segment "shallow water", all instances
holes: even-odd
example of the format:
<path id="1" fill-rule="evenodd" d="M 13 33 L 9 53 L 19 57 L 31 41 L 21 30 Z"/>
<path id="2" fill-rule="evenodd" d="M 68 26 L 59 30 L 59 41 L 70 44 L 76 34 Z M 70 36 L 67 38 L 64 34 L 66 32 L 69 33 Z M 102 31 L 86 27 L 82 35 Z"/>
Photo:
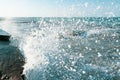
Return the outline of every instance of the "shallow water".
<path id="1" fill-rule="evenodd" d="M 33 17 L 35 18 L 15 18 L 3 19 L 0 23 L 0 28 L 8 32 L 13 36 L 11 39 L 12 44 L 18 46 L 25 57 L 26 59 L 26 63 L 24 67 L 24 73 L 26 76 L 28 80 L 119 80 L 120 78 L 120 61 L 119 63 L 120 57 L 120 18 L 116 17 L 112 18 L 37 18 Z"/>

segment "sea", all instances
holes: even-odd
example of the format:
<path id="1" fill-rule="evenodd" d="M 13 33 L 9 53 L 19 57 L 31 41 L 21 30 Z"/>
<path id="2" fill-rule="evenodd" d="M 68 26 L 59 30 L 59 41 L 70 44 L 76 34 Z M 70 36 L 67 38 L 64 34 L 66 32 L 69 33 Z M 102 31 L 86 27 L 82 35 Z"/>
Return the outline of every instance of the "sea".
<path id="1" fill-rule="evenodd" d="M 1 16 L 0 21 L 0 29 L 1 29 L 8 32 L 11 36 L 11 44 L 18 47 L 23 55 L 24 55 L 26 63 L 24 66 L 24 73 L 26 77 L 26 80 L 120 80 L 120 17 L 23 17 L 3 18 Z"/>

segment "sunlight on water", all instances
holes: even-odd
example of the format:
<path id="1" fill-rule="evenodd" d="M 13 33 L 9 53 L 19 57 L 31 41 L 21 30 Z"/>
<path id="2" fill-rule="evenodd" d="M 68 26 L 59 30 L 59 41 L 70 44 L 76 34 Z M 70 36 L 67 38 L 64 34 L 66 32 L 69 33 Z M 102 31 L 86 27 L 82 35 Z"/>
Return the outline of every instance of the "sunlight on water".
<path id="1" fill-rule="evenodd" d="M 19 19 L 12 22 L 7 21 L 3 22 L 0 23 L 0 27 L 13 35 L 14 35 L 12 40 L 11 38 L 11 42 L 17 44 L 25 58 L 26 58 L 26 63 L 24 67 L 24 73 L 26 76 L 28 80 L 99 80 L 105 80 L 109 79 L 110 80 L 114 80 L 119 77 L 120 69 L 119 67 L 120 65 L 119 61 L 120 57 L 120 34 L 119 23 L 120 19 L 118 18 L 20 18 L 20 21 Z"/>

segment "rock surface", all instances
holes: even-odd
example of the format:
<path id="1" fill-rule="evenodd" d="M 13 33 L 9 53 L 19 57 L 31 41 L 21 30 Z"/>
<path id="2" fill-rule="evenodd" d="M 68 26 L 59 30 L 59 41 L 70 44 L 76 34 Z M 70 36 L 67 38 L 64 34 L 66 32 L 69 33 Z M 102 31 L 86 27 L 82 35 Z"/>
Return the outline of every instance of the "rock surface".
<path id="1" fill-rule="evenodd" d="M 24 56 L 23 56 L 18 48 L 8 44 L 10 43 L 8 42 L 1 42 L 0 40 L 0 80 L 24 80 L 22 78 L 23 66 L 25 63 L 25 61 Z"/>
<path id="2" fill-rule="evenodd" d="M 11 35 L 5 31 L 4 31 L 0 29 L 0 41 L 9 41 L 9 39 Z"/>

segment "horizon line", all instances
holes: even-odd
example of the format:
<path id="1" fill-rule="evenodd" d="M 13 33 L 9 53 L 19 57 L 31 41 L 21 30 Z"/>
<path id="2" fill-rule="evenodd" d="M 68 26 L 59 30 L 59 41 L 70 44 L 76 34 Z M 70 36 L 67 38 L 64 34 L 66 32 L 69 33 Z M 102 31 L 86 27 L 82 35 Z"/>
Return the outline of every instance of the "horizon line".
<path id="1" fill-rule="evenodd" d="M 92 18 L 90 17 L 95 18 L 111 18 L 120 17 L 120 16 L 75 16 L 71 17 L 67 16 L 44 16 L 46 17 L 40 16 L 16 16 L 12 17 L 0 16 L 0 18 L 23 18 L 27 17 L 32 18 L 36 17 L 41 18 Z"/>

